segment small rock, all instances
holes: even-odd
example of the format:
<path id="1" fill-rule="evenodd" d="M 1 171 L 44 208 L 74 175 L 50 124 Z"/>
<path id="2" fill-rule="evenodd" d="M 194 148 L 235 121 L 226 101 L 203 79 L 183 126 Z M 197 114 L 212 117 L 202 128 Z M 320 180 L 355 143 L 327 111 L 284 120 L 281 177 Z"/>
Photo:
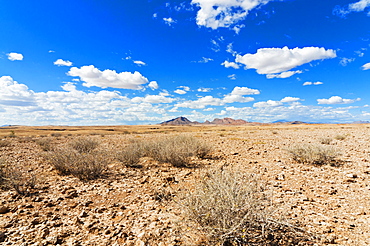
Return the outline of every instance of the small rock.
<path id="1" fill-rule="evenodd" d="M 1 206 L 0 209 L 0 214 L 4 214 L 10 211 L 8 207 L 6 206 Z"/>
<path id="2" fill-rule="evenodd" d="M 0 232 L 0 242 L 4 242 L 6 238 L 6 236 L 5 232 L 1 231 Z"/>
<path id="3" fill-rule="evenodd" d="M 79 217 L 83 218 L 88 217 L 88 215 L 86 211 L 82 211 L 79 216 Z"/>

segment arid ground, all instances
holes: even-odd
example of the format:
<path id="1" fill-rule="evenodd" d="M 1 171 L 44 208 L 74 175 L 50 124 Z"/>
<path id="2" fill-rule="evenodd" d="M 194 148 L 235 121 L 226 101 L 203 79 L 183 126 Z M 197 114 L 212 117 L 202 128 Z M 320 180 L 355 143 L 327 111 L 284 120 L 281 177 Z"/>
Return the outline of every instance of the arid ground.
<path id="1" fill-rule="evenodd" d="M 205 237 L 194 222 L 188 221 L 178 198 L 182 192 L 192 188 L 210 170 L 227 168 L 241 174 L 253 174 L 263 183 L 275 208 L 274 215 L 284 217 L 286 222 L 300 228 L 314 239 L 303 242 L 302 245 L 370 245 L 370 125 L 319 125 L 300 124 L 296 125 L 273 124 L 267 125 L 219 126 L 115 126 L 93 127 L 28 127 L 16 126 L 0 128 L 0 158 L 8 165 L 16 165 L 23 179 L 33 178 L 32 184 L 22 188 L 24 194 L 18 194 L 13 186 L 0 191 L 0 245 L 190 245 L 207 245 Z M 194 158 L 187 167 L 175 167 L 167 163 L 159 163 L 148 158 L 142 158 L 138 166 L 128 168 L 115 158 L 113 154 L 125 148 L 133 139 L 145 141 L 178 134 L 189 135 L 213 145 L 213 152 L 205 159 Z M 101 177 L 84 182 L 72 175 L 61 175 L 45 158 L 49 150 L 43 150 L 36 140 L 45 139 L 55 148 L 83 135 L 101 142 L 98 148 L 107 153 L 108 168 Z M 296 162 L 288 151 L 292 146 L 310 144 L 333 147 L 341 153 L 338 162 L 318 165 Z"/>

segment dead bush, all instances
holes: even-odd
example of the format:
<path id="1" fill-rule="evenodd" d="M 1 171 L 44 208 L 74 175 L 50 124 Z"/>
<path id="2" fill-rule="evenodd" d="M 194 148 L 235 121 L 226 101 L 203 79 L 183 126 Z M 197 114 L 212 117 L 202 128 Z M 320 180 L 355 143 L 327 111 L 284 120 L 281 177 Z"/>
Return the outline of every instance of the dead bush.
<path id="1" fill-rule="evenodd" d="M 346 135 L 339 134 L 334 137 L 336 140 L 342 140 L 346 139 Z"/>
<path id="2" fill-rule="evenodd" d="M 80 153 L 88 153 L 92 151 L 97 148 L 100 144 L 100 142 L 99 141 L 92 138 L 86 137 L 80 137 L 70 142 L 69 145 L 74 149 Z"/>
<path id="3" fill-rule="evenodd" d="M 120 161 L 125 165 L 129 167 L 137 167 L 139 166 L 140 158 L 146 155 L 148 145 L 146 144 L 142 141 L 132 140 L 124 149 L 124 150 L 117 153 L 116 158 Z"/>
<path id="4" fill-rule="evenodd" d="M 191 158 L 194 157 L 205 158 L 212 150 L 211 146 L 191 136 L 183 135 L 179 135 L 175 136 L 170 136 L 150 141 L 138 140 L 134 140 L 129 143 L 122 152 L 118 153 L 117 158 L 119 160 L 128 166 L 136 166 L 139 162 L 141 157 L 149 157 L 161 163 L 169 163 L 177 167 L 184 167 L 189 165 Z"/>
<path id="5" fill-rule="evenodd" d="M 287 245 L 289 244 L 277 244 L 277 242 L 292 242 L 288 245 L 297 245 L 300 241 L 305 240 L 306 236 L 295 231 L 293 226 L 274 218 L 274 208 L 269 201 L 262 185 L 257 179 L 251 176 L 243 177 L 231 171 L 225 170 L 217 170 L 205 175 L 197 185 L 193 191 L 188 191 L 180 198 L 179 202 L 184 208 L 185 216 L 197 225 L 197 229 L 205 236 L 211 245 Z"/>
<path id="6" fill-rule="evenodd" d="M 169 163 L 177 167 L 182 167 L 187 166 L 190 162 L 191 157 L 196 157 L 203 158 L 207 156 L 211 152 L 212 148 L 208 145 L 192 136 L 184 135 L 179 135 L 175 136 L 171 136 L 163 138 L 155 142 L 151 142 L 152 146 L 150 149 L 149 153 L 151 157 L 160 162 Z"/>
<path id="7" fill-rule="evenodd" d="M 298 145 L 294 146 L 287 151 L 293 156 L 293 160 L 297 161 L 299 163 L 318 165 L 333 164 L 337 163 L 337 157 L 341 155 L 340 154 L 336 149 L 331 146 L 325 146 L 310 144 L 300 144 L 302 145 Z"/>
<path id="8" fill-rule="evenodd" d="M 0 147 L 7 147 L 11 146 L 11 142 L 7 140 L 0 140 Z"/>
<path id="9" fill-rule="evenodd" d="M 104 153 L 96 151 L 91 151 L 87 153 L 82 153 L 74 149 L 64 147 L 66 148 L 59 148 L 54 151 L 48 152 L 46 157 L 51 164 L 58 171 L 63 175 L 68 175 L 70 174 L 82 180 L 90 180 L 98 178 L 106 171 L 109 159 Z"/>
<path id="10" fill-rule="evenodd" d="M 30 194 L 31 190 L 35 188 L 36 182 L 36 176 L 24 168 L 18 165 L 13 161 L 2 159 L 0 159 L 0 186 L 5 189 L 14 189 L 18 194 L 23 195 Z"/>
<path id="11" fill-rule="evenodd" d="M 37 145 L 39 145 L 43 151 L 51 151 L 53 149 L 52 140 L 53 139 L 47 138 L 40 138 L 35 141 Z"/>
<path id="12" fill-rule="evenodd" d="M 330 138 L 322 138 L 319 140 L 321 144 L 324 144 L 329 145 L 332 141 L 334 139 Z"/>

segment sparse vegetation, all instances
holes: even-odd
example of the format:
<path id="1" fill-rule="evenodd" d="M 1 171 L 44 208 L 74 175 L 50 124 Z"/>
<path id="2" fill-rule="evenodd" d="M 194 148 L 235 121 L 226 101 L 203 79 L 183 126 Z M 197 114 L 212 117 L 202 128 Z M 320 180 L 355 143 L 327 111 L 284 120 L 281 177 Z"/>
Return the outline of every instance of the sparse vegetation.
<path id="1" fill-rule="evenodd" d="M 188 166 L 192 157 L 204 158 L 211 152 L 212 148 L 211 146 L 201 141 L 194 137 L 185 135 L 178 135 L 174 136 L 170 136 L 151 141 L 138 141 L 140 140 L 133 141 L 126 147 L 124 151 L 120 152 L 117 156 L 119 160 L 128 166 L 133 166 L 137 165 L 141 157 L 150 157 L 159 162 L 164 163 L 169 163 L 177 167 L 183 167 Z"/>
<path id="2" fill-rule="evenodd" d="M 325 144 L 328 145 L 334 140 L 331 138 L 322 138 L 319 140 L 321 144 Z"/>
<path id="3" fill-rule="evenodd" d="M 107 168 L 108 162 L 107 156 L 102 153 L 97 151 L 91 151 L 87 153 L 82 152 L 82 153 L 74 149 L 66 147 L 63 147 L 47 153 L 46 157 L 53 166 L 63 175 L 68 175 L 70 174 L 82 180 L 90 180 L 95 179 L 101 177 L 104 172 Z"/>
<path id="4" fill-rule="evenodd" d="M 86 137 L 80 137 L 70 142 L 69 145 L 74 149 L 80 153 L 89 153 L 96 149 L 100 144 L 100 142 L 92 138 Z"/>
<path id="5" fill-rule="evenodd" d="M 27 194 L 35 187 L 36 183 L 36 177 L 31 173 L 26 170 L 13 162 L 6 160 L 2 158 L 0 161 L 0 187 L 6 189 L 14 189 L 18 194 L 23 195 Z"/>
<path id="6" fill-rule="evenodd" d="M 341 134 L 339 134 L 335 136 L 335 139 L 338 140 L 342 140 L 346 139 L 346 136 Z"/>
<path id="7" fill-rule="evenodd" d="M 336 149 L 330 146 L 325 146 L 310 144 L 300 144 L 302 145 L 297 145 L 289 149 L 288 152 L 293 156 L 293 160 L 297 161 L 299 163 L 318 165 L 333 164 L 337 163 L 337 157 L 341 155 L 340 154 Z"/>
<path id="8" fill-rule="evenodd" d="M 7 140 L 0 140 L 0 147 L 9 147 L 11 144 L 11 142 Z"/>
<path id="9" fill-rule="evenodd" d="M 35 141 L 37 145 L 39 145 L 43 151 L 51 151 L 53 149 L 52 140 L 49 138 L 40 138 Z"/>
<path id="10" fill-rule="evenodd" d="M 281 243 L 286 240 L 292 243 L 298 243 L 299 241 L 297 232 L 293 232 L 288 224 L 273 218 L 273 211 L 262 185 L 256 178 L 251 176 L 245 177 L 228 170 L 219 170 L 209 173 L 201 178 L 200 182 L 193 191 L 187 192 L 179 202 L 184 207 L 187 217 L 198 225 L 198 229 L 204 234 L 211 245 L 283 245 L 281 244 L 273 244 L 277 242 Z"/>

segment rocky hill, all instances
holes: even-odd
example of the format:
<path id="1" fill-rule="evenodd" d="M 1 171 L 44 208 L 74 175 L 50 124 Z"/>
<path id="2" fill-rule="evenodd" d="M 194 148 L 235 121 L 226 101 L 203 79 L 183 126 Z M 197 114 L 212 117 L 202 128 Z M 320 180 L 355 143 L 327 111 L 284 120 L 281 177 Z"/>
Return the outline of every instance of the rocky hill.
<path id="1" fill-rule="evenodd" d="M 162 122 L 161 125 L 190 125 L 195 123 L 199 123 L 197 122 L 193 122 L 189 120 L 185 117 L 177 117 L 177 118 L 169 120 L 169 121 Z"/>
<path id="2" fill-rule="evenodd" d="M 177 117 L 177 118 L 167 121 L 161 123 L 161 125 L 182 125 L 201 124 L 205 124 L 210 125 L 208 124 L 223 125 L 240 125 L 247 124 L 248 122 L 244 120 L 241 119 L 235 120 L 231 118 L 225 118 L 221 119 L 217 118 L 212 121 L 208 121 L 208 120 L 203 123 L 200 123 L 196 121 L 191 121 L 189 120 L 185 117 Z"/>

